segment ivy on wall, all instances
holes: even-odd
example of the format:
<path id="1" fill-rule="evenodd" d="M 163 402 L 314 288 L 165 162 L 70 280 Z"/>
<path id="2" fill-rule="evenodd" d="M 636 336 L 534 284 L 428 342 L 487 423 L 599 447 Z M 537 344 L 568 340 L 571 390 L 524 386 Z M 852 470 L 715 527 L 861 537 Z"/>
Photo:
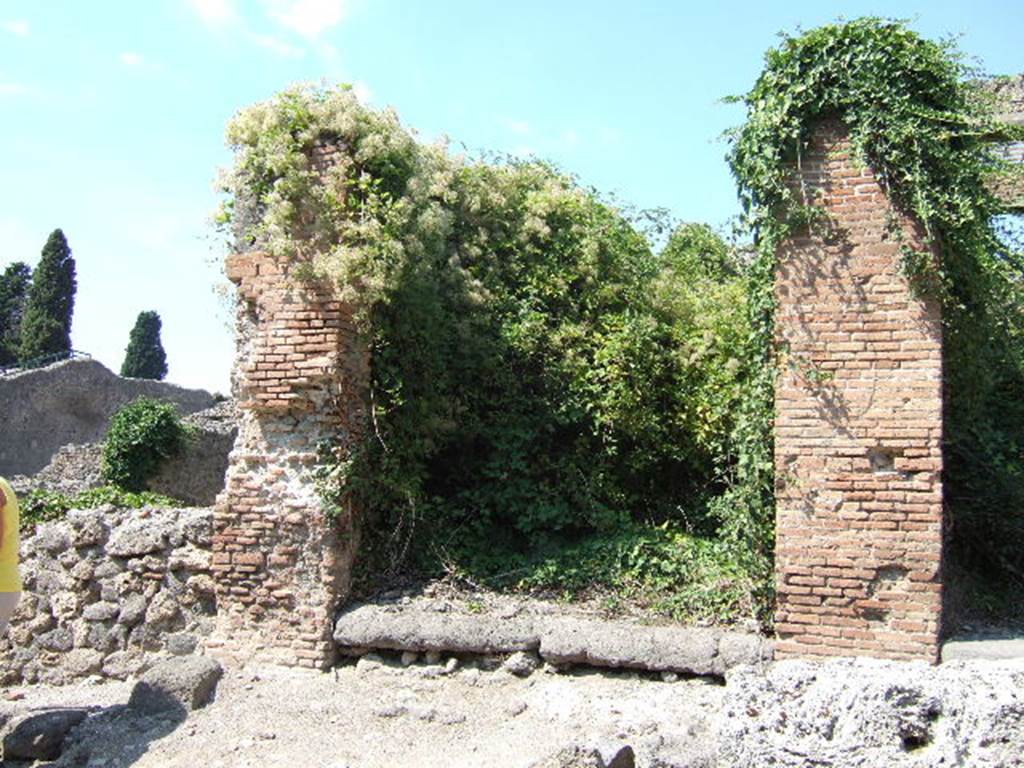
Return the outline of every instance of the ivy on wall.
<path id="1" fill-rule="evenodd" d="M 799 187 L 788 183 L 816 122 L 837 115 L 847 125 L 855 152 L 874 170 L 898 207 L 919 220 L 940 257 L 936 263 L 927 252 L 904 251 L 904 267 L 917 289 L 941 300 L 944 315 L 946 483 L 953 549 L 961 564 L 1000 579 L 1024 577 L 1024 382 L 1024 321 L 1021 286 L 1022 262 L 1019 249 L 999 238 L 997 214 L 1002 210 L 989 185 L 993 175 L 1004 170 L 988 137 L 1019 133 L 1019 129 L 995 123 L 991 98 L 951 42 L 925 40 L 899 21 L 865 18 L 788 37 L 766 55 L 765 69 L 750 92 L 739 98 L 748 109 L 748 121 L 732 134 L 729 158 L 750 225 L 758 240 L 758 274 L 750 304 L 753 313 L 751 354 L 766 364 L 764 378 L 753 377 L 737 438 L 742 463 L 755 468 L 742 479 L 748 498 L 760 500 L 761 530 L 768 530 L 772 477 L 767 462 L 771 420 L 772 297 L 770 289 L 777 247 L 796 229 L 813 224 L 820 214 L 800 197 Z"/>

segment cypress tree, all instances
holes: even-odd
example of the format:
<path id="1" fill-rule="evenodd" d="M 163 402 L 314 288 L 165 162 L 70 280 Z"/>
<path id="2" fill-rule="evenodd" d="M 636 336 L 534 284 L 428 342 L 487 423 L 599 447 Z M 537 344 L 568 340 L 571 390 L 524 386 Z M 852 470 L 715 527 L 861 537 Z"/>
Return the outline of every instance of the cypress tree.
<path id="1" fill-rule="evenodd" d="M 35 271 L 28 294 L 22 319 L 19 358 L 22 362 L 45 356 L 71 352 L 70 334 L 76 287 L 75 266 L 66 238 L 59 228 L 52 232 L 43 248 L 40 261 Z"/>
<path id="2" fill-rule="evenodd" d="M 27 295 L 31 280 L 31 270 L 28 265 L 22 262 L 15 262 L 7 267 L 0 277 L 0 366 L 6 366 L 17 362 L 21 328 Z"/>
<path id="3" fill-rule="evenodd" d="M 120 372 L 122 376 L 158 380 L 162 380 L 167 372 L 166 355 L 161 343 L 160 334 L 162 323 L 158 313 L 154 311 L 144 311 L 139 314 L 135 324 L 131 331 L 124 361 Z"/>

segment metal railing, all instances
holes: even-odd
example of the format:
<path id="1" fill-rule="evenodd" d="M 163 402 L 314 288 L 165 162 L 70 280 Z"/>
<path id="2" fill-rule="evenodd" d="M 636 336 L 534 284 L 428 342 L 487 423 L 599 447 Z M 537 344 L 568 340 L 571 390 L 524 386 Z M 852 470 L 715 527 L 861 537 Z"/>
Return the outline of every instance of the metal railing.
<path id="1" fill-rule="evenodd" d="M 0 366 L 0 376 L 4 376 L 23 371 L 44 367 L 53 363 L 71 359 L 91 359 L 91 355 L 87 353 L 75 350 L 68 350 L 18 362 L 5 366 Z"/>

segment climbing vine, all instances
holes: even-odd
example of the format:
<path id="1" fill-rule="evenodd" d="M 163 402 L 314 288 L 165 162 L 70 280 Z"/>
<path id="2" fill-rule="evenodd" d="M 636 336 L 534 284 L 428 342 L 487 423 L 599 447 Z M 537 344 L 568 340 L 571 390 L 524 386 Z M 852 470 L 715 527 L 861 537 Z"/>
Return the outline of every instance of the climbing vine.
<path id="1" fill-rule="evenodd" d="M 765 69 L 750 92 L 739 98 L 748 109 L 747 122 L 731 134 L 730 161 L 747 217 L 759 245 L 751 296 L 752 328 L 750 354 L 763 368 L 752 379 L 736 435 L 741 467 L 748 468 L 737 487 L 760 518 L 750 529 L 763 536 L 767 531 L 773 478 L 769 463 L 770 449 L 773 302 L 770 288 L 777 245 L 796 229 L 813 224 L 820 214 L 803 199 L 797 186 L 788 183 L 816 122 L 837 115 L 847 125 L 855 153 L 877 174 L 897 206 L 921 222 L 939 258 L 904 248 L 904 268 L 916 287 L 941 301 L 944 317 L 947 499 L 952 510 L 954 543 L 963 562 L 997 572 L 1002 577 L 1022 575 L 1024 478 L 1024 410 L 1019 406 L 1024 384 L 1024 317 L 1021 313 L 1021 255 L 999 238 L 995 218 L 1001 208 L 990 187 L 993 174 L 1003 169 L 990 143 L 993 135 L 1020 136 L 994 120 L 991 99 L 951 42 L 926 41 L 901 22 L 868 17 L 791 36 L 767 53 Z"/>

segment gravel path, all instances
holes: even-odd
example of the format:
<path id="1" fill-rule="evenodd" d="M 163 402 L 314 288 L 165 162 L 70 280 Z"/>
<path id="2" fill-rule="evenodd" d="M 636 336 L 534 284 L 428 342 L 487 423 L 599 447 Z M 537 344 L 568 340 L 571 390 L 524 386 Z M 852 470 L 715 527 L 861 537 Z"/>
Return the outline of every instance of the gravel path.
<path id="1" fill-rule="evenodd" d="M 599 746 L 632 745 L 639 766 L 702 766 L 711 765 L 709 726 L 723 698 L 723 687 L 702 679 L 667 682 L 629 673 L 557 673 L 547 668 L 522 679 L 503 670 L 483 671 L 474 662 L 401 665 L 397 659 L 377 661 L 370 657 L 327 674 L 267 667 L 228 671 L 218 689 L 216 701 L 179 723 L 134 717 L 121 709 L 131 690 L 125 683 L 25 688 L 25 700 L 2 704 L 5 709 L 81 705 L 106 707 L 106 721 L 58 764 L 111 768 L 134 766 L 138 768 L 284 766 L 307 768 L 436 768 L 528 768 L 570 745 Z"/>

